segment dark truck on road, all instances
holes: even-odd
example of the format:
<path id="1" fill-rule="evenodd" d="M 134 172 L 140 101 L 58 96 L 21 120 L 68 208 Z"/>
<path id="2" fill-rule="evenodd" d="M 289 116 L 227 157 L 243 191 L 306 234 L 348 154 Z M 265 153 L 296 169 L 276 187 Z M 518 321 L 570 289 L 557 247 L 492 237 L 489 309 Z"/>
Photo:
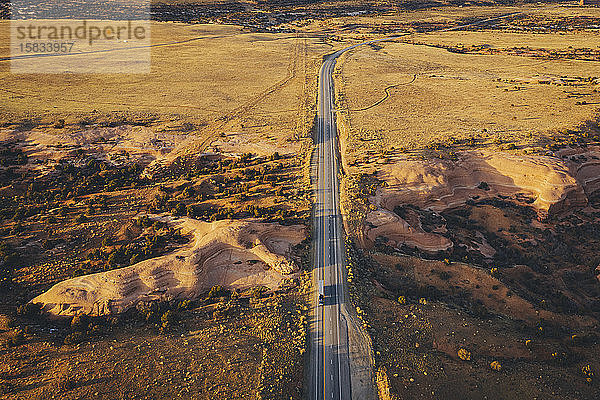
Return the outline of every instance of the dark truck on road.
<path id="1" fill-rule="evenodd" d="M 318 303 L 320 306 L 324 304 L 324 284 L 323 280 L 319 280 L 318 283 Z"/>

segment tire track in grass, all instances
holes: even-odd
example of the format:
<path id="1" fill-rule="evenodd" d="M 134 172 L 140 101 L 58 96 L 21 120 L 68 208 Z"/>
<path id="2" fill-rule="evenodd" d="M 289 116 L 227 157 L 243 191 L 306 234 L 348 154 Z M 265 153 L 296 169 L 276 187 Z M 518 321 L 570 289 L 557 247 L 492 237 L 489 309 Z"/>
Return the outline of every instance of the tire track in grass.
<path id="1" fill-rule="evenodd" d="M 359 112 L 368 110 L 375 107 L 379 105 L 385 101 L 391 96 L 390 91 L 392 89 L 397 87 L 411 84 L 415 82 L 417 77 L 417 74 L 413 74 L 413 77 L 411 81 L 404 83 L 397 84 L 389 86 L 384 89 L 385 95 L 385 96 L 371 105 L 368 106 L 363 108 L 357 109 L 351 109 L 348 111 L 355 112 Z"/>

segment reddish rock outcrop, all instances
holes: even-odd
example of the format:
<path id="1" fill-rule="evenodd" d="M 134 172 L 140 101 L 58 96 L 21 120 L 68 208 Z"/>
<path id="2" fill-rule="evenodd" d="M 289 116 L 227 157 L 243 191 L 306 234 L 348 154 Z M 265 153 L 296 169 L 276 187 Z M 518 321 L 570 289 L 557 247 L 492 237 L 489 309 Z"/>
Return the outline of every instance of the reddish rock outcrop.
<path id="1" fill-rule="evenodd" d="M 377 176 L 384 183 L 370 199 L 372 209 L 367 216 L 364 227 L 365 239 L 372 242 L 379 236 L 387 237 L 389 245 L 396 246 L 404 244 L 430 252 L 442 251 L 453 247 L 450 240 L 434 232 L 425 232 L 418 221 L 406 221 L 394 213 L 395 207 L 408 204 L 437 212 L 465 205 L 470 200 L 479 200 L 501 196 L 534 207 L 541 217 L 575 207 L 582 207 L 587 204 L 589 195 L 600 190 L 600 161 L 590 156 L 585 163 L 575 165 L 569 159 L 549 156 L 517 155 L 505 152 L 470 151 L 459 154 L 457 161 L 435 159 L 425 160 L 406 160 L 380 165 Z"/>

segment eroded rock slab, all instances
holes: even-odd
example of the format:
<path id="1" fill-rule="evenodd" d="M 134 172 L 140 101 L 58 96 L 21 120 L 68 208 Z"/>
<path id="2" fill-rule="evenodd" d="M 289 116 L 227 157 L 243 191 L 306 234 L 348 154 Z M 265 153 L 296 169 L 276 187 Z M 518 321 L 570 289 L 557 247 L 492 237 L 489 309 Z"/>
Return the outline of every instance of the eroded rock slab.
<path id="1" fill-rule="evenodd" d="M 371 209 L 366 217 L 364 230 L 366 239 L 372 243 L 380 236 L 385 237 L 391 246 L 407 245 L 428 252 L 445 251 L 452 247 L 452 242 L 437 231 L 426 232 L 422 228 L 418 219 L 406 220 L 395 214 L 396 207 L 407 205 L 412 205 L 438 213 L 450 209 L 463 206 L 470 201 L 500 197 L 514 200 L 533 207 L 541 217 L 574 207 L 582 207 L 586 205 L 591 194 L 597 192 L 600 163 L 588 154 L 587 161 L 578 165 L 566 157 L 519 155 L 504 152 L 468 151 L 460 153 L 457 161 L 436 159 L 426 160 L 404 160 L 379 166 L 377 176 L 384 183 L 370 199 Z M 487 256 L 493 255 L 493 249 L 484 249 Z"/>
<path id="2" fill-rule="evenodd" d="M 255 220 L 225 220 L 209 223 L 186 218 L 175 220 L 167 216 L 161 219 L 182 229 L 183 233 L 192 234 L 194 238 L 188 245 L 172 254 L 146 260 L 128 267 L 79 277 L 60 282 L 44 293 L 33 299 L 32 303 L 41 303 L 46 311 L 55 315 L 75 315 L 81 313 L 92 315 L 105 315 L 123 312 L 141 302 L 157 300 L 170 300 L 180 298 L 194 298 L 216 285 L 239 289 L 262 285 L 274 289 L 280 286 L 286 276 L 298 270 L 291 256 L 291 248 L 305 238 L 304 226 L 282 226 L 278 224 L 262 223 Z"/>
<path id="3" fill-rule="evenodd" d="M 514 196 L 519 193 L 529 196 L 533 199 L 532 206 L 542 213 L 552 212 L 556 209 L 586 205 L 585 193 L 563 160 L 555 157 L 518 155 L 502 152 L 473 151 L 461 153 L 458 161 L 441 160 L 415 161 L 406 161 L 382 166 L 378 177 L 386 182 L 387 186 L 380 190 L 372 202 L 376 205 L 392 211 L 399 204 L 413 204 L 436 211 L 440 211 L 463 205 L 471 198 L 491 198 L 498 195 L 507 196 Z"/>
<path id="4" fill-rule="evenodd" d="M 394 213 L 383 209 L 378 209 L 368 214 L 367 219 L 368 228 L 367 229 L 367 238 L 374 242 L 378 236 L 383 236 L 390 240 L 392 245 L 397 247 L 401 244 L 405 244 L 412 247 L 416 247 L 422 250 L 432 252 L 443 251 L 447 250 L 453 246 L 452 241 L 445 237 L 434 233 L 425 232 L 420 226 L 412 226 L 406 221 Z"/>

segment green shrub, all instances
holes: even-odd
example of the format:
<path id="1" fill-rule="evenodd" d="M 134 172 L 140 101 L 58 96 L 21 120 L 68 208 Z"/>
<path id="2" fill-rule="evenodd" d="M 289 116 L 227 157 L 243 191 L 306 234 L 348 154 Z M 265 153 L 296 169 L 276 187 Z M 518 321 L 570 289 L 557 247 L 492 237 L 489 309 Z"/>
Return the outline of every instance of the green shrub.
<path id="1" fill-rule="evenodd" d="M 177 306 L 177 309 L 187 309 L 191 308 L 191 300 L 187 299 L 179 302 Z"/>
<path id="2" fill-rule="evenodd" d="M 195 191 L 193 187 L 187 187 L 183 190 L 182 195 L 185 197 L 193 197 L 195 193 Z"/>
<path id="3" fill-rule="evenodd" d="M 55 381 L 55 385 L 57 390 L 61 392 L 69 391 L 70 390 L 74 388 L 75 388 L 76 384 L 75 380 L 70 377 L 71 376 L 65 375 L 60 375 Z"/>
<path id="4" fill-rule="evenodd" d="M 64 340 L 64 344 L 68 345 L 77 344 L 83 342 L 85 338 L 85 334 L 82 332 L 76 331 L 67 335 Z"/>
<path id="5" fill-rule="evenodd" d="M 460 348 L 457 353 L 459 358 L 464 361 L 470 361 L 471 359 L 471 352 L 464 348 Z"/>
<path id="6" fill-rule="evenodd" d="M 490 190 L 489 184 L 487 182 L 483 181 L 482 180 L 478 186 L 478 188 L 483 190 L 488 191 Z"/>
<path id="7" fill-rule="evenodd" d="M 9 331 L 8 336 L 8 345 L 11 347 L 15 347 L 25 343 L 25 337 L 23 331 L 19 328 L 14 328 Z"/>
<path id="8" fill-rule="evenodd" d="M 263 286 L 257 286 L 251 289 L 251 293 L 252 297 L 256 298 L 260 298 L 269 290 L 267 287 Z"/>
<path id="9" fill-rule="evenodd" d="M 39 315 L 41 313 L 42 305 L 38 303 L 36 304 L 30 302 L 20 306 L 17 309 L 17 314 L 21 316 L 32 317 Z"/>
<path id="10" fill-rule="evenodd" d="M 12 393 L 14 389 L 15 389 L 13 384 L 9 382 L 5 381 L 1 381 L 3 382 L 0 382 L 0 396 L 5 395 Z"/>
<path id="11" fill-rule="evenodd" d="M 590 364 L 585 364 L 587 365 L 582 366 L 581 371 L 584 376 L 586 379 L 586 381 L 591 383 L 593 381 L 594 375 L 594 371 Z"/>
<path id="12" fill-rule="evenodd" d="M 185 206 L 185 204 L 180 202 L 181 203 L 177 203 L 175 207 L 173 208 L 171 212 L 176 215 L 178 216 L 182 216 L 187 214 L 186 204 Z"/>
<path id="13" fill-rule="evenodd" d="M 166 332 L 172 329 L 176 323 L 177 321 L 177 315 L 171 310 L 166 310 L 162 315 L 160 321 L 160 331 L 162 332 Z"/>
<path id="14" fill-rule="evenodd" d="M 210 298 L 225 297 L 229 296 L 230 292 L 229 289 L 223 287 L 219 285 L 214 285 L 210 290 L 208 294 L 209 299 Z"/>
<path id="15" fill-rule="evenodd" d="M 6 315 L 2 314 L 1 316 L 0 314 L 0 329 L 5 330 L 7 330 L 13 327 L 14 327 L 14 318 L 8 315 Z"/>

